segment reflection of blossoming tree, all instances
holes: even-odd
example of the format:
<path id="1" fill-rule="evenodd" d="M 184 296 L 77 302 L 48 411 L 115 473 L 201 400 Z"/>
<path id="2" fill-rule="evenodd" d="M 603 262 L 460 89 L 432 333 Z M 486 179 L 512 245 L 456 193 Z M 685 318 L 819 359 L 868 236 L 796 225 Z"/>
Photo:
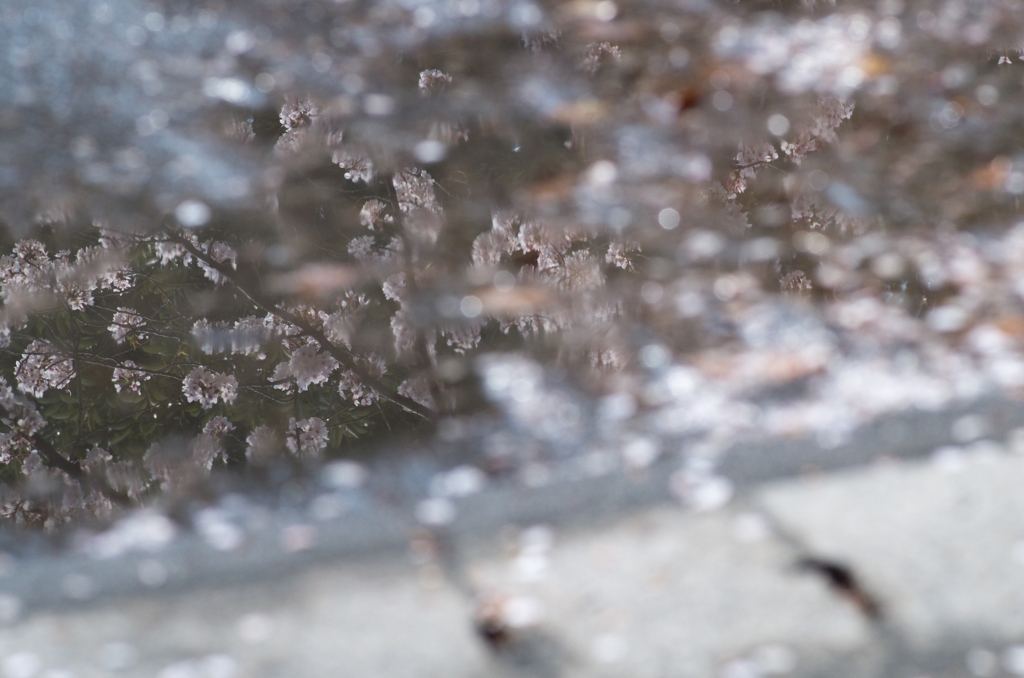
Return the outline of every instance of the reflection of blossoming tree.
<path id="1" fill-rule="evenodd" d="M 467 370 L 449 368 L 484 343 L 508 347 L 530 342 L 555 351 L 561 364 L 618 369 L 630 362 L 630 311 L 623 301 L 643 263 L 642 242 L 616 230 L 556 214 L 547 220 L 508 209 L 494 209 L 489 224 L 467 238 L 450 226 L 443 195 L 428 172 L 415 166 L 384 172 L 364 145 L 346 141 L 314 101 L 302 98 L 285 104 L 273 150 L 278 158 L 328 158 L 351 203 L 350 218 L 329 236 L 343 247 L 325 250 L 324 260 L 290 267 L 272 253 L 284 247 L 272 231 L 244 241 L 200 206 L 178 211 L 178 224 L 144 232 L 97 227 L 91 234 L 46 227 L 0 260 L 2 295 L 0 405 L 3 409 L 0 461 L 7 481 L 22 475 L 66 487 L 60 501 L 12 500 L 3 509 L 18 520 L 56 520 L 82 510 L 105 512 L 113 501 L 140 501 L 156 488 L 171 489 L 199 481 L 217 465 L 265 464 L 280 457 L 314 461 L 346 440 L 386 428 L 416 426 L 454 408 L 450 383 Z M 826 98 L 781 146 L 742 143 L 724 183 L 704 184 L 702 201 L 742 226 L 752 206 L 744 201 L 761 168 L 800 161 L 835 136 L 835 128 L 852 113 L 852 104 Z M 467 124 L 438 117 L 425 130 L 424 163 L 453 146 L 474 143 Z M 616 165 L 601 160 L 580 176 L 579 196 L 598 196 L 615 183 Z M 603 42 L 589 48 L 578 70 L 593 78 L 623 57 L 620 48 Z M 794 197 L 793 215 L 811 221 L 841 218 L 808 195 Z M 418 81 L 422 97 L 443 96 L 454 80 L 439 70 L 425 70 Z M 232 126 L 232 139 L 253 143 L 251 122 Z M 673 211 L 660 222 L 665 230 L 677 228 L 679 213 Z"/>
<path id="2" fill-rule="evenodd" d="M 8 514 L 38 521 L 199 481 L 217 466 L 311 460 L 377 431 L 408 431 L 480 401 L 467 361 L 482 350 L 519 350 L 576 378 L 620 424 L 593 427 L 603 446 L 628 429 L 681 438 L 705 463 L 749 435 L 811 435 L 832 446 L 878 414 L 910 407 L 932 409 L 991 390 L 1024 390 L 1024 226 L 1019 225 L 1024 166 L 1013 153 L 1019 86 L 1019 2 L 775 3 L 764 12 L 736 3 L 508 3 L 487 1 L 418 6 L 311 2 L 310 11 L 278 12 L 271 31 L 240 8 L 207 26 L 215 10 L 166 18 L 171 29 L 127 52 L 138 83 L 88 50 L 47 51 L 46 67 L 11 71 L 36 104 L 16 104 L 5 120 L 36 132 L 5 139 L 2 174 L 0 208 L 6 225 L 25 239 L 31 213 L 42 223 L 1 262 L 0 481 L 31 480 L 0 499 Z M 67 54 L 82 55 L 84 72 L 119 91 L 118 104 L 97 116 L 93 93 L 67 95 Z M 509 446 L 476 423 L 443 429 L 468 431 L 484 450 L 516 448 L 516 464 L 547 463 L 548 444 Z M 52 26 L 7 27 L 48 44 Z M 508 416 L 536 431 L 541 406 Z M 511 376 L 502 406 L 530 397 Z M 478 372 L 493 396 L 487 363 Z M 110 230 L 77 231 L 94 220 Z M 138 30 L 117 19 L 110 31 Z"/>
<path id="3" fill-rule="evenodd" d="M 86 509 L 103 512 L 118 498 L 139 502 L 153 488 L 172 488 L 200 480 L 217 464 L 265 463 L 281 455 L 315 461 L 327 448 L 380 427 L 433 419 L 449 402 L 435 366 L 445 355 L 462 356 L 479 346 L 490 315 L 501 319 L 499 337 L 514 327 L 527 336 L 571 327 L 572 318 L 603 304 L 605 318 L 616 314 L 614 305 L 596 298 L 580 301 L 603 285 L 606 266 L 628 269 L 634 247 L 621 243 L 599 244 L 591 232 L 562 232 L 508 215 L 495 215 L 493 229 L 473 243 L 471 278 L 482 282 L 476 288 L 437 299 L 422 291 L 443 276 L 465 275 L 465 271 L 444 271 L 431 264 L 432 251 L 442 234 L 445 218 L 429 173 L 409 168 L 389 179 L 394 201 L 365 200 L 357 232 L 348 239 L 347 254 L 261 281 L 261 262 L 240 254 L 248 245 L 214 239 L 216 226 L 199 229 L 168 228 L 156 234 L 97 229 L 92 235 L 77 233 L 78 249 L 58 249 L 66 234 L 52 229 L 39 240 L 22 241 L 1 261 L 5 379 L 0 385 L 6 432 L 0 438 L 0 457 L 9 480 L 21 473 L 67 486 L 59 506 L 17 500 L 4 509 L 19 520 L 44 519 Z M 394 335 L 393 346 L 367 343 L 380 328 Z M 554 303 L 555 294 L 580 293 L 570 305 Z M 423 305 L 434 305 L 438 319 L 423 319 Z"/>
<path id="4" fill-rule="evenodd" d="M 138 501 L 154 479 L 167 488 L 203 476 L 215 463 L 267 458 L 264 430 L 282 432 L 280 448 L 303 459 L 316 459 L 329 444 L 367 431 L 382 400 L 421 418 L 431 418 L 431 411 L 401 393 L 401 380 L 390 379 L 383 358 L 353 352 L 350 339 L 373 300 L 351 292 L 318 309 L 306 304 L 280 309 L 237 278 L 238 252 L 224 241 L 200 241 L 195 233 L 170 230 L 158 236 L 102 231 L 87 245 L 53 254 L 38 239 L 21 242 L 0 263 L 4 298 L 3 337 L 9 379 L 0 383 L 7 432 L 0 439 L 0 456 L 9 478 L 18 471 L 42 473 L 44 465 L 56 469 L 65 482 L 86 492 L 83 506 L 101 507 L 112 497 L 126 495 Z M 212 319 L 196 312 L 196 297 L 206 291 L 214 299 Z M 7 507 L 14 512 L 28 510 L 23 502 Z M 175 435 L 187 436 L 182 443 L 172 442 Z"/>

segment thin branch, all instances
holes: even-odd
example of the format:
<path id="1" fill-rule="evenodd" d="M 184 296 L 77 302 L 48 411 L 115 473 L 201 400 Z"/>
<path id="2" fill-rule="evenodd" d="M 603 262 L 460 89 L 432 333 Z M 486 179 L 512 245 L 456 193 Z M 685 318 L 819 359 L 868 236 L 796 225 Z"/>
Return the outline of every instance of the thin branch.
<path id="1" fill-rule="evenodd" d="M 332 343 L 323 332 L 296 315 L 263 298 L 257 293 L 244 287 L 235 277 L 232 270 L 220 263 L 215 261 L 176 231 L 166 226 L 165 231 L 171 240 L 181 245 L 191 254 L 219 273 L 256 306 L 275 315 L 298 328 L 306 335 L 314 340 L 346 369 L 352 371 L 362 383 L 375 391 L 383 398 L 429 421 L 433 421 L 436 415 L 433 411 L 387 387 L 356 363 L 352 355 Z"/>
<path id="2" fill-rule="evenodd" d="M 71 461 L 62 455 L 47 441 L 40 436 L 36 436 L 34 442 L 37 449 L 46 465 L 63 471 L 73 478 L 79 479 L 83 477 L 84 473 L 79 465 Z"/>
<path id="3" fill-rule="evenodd" d="M 74 342 L 74 347 L 72 361 L 73 368 L 75 369 L 75 377 L 78 405 L 77 429 L 75 442 L 70 455 L 73 457 L 77 454 L 82 439 L 84 410 L 84 401 L 81 374 L 81 366 L 79 363 L 79 359 L 81 336 L 81 332 L 76 319 L 72 313 L 68 309 L 68 315 L 73 334 Z"/>

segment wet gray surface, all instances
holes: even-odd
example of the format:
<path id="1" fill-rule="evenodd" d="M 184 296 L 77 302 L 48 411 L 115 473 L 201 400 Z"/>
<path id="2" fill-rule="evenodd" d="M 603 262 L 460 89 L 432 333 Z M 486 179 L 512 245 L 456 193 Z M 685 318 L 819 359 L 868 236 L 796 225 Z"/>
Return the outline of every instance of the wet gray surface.
<path id="1" fill-rule="evenodd" d="M 20 675 L 18 666 L 73 670 L 75 675 L 248 676 L 408 675 L 695 676 L 795 675 L 800 676 L 1002 675 L 1004 664 L 1015 670 L 1013 644 L 1024 639 L 1024 573 L 1019 483 L 1024 459 L 1001 435 L 965 443 L 930 459 L 879 459 L 868 466 L 746 484 L 726 507 L 701 513 L 664 500 L 667 465 L 654 465 L 643 478 L 618 474 L 530 490 L 495 487 L 456 503 L 458 517 L 446 527 L 427 530 L 416 525 L 414 506 L 324 521 L 234 497 L 221 502 L 218 516 L 195 517 L 198 533 L 178 525 L 165 544 L 158 514 L 136 515 L 138 535 L 125 555 L 104 558 L 103 543 L 78 537 L 78 552 L 8 559 L 0 608 L 9 623 L 0 634 L 0 652 L 7 675 Z M 860 589 L 853 595 L 831 586 L 821 574 L 797 566 L 807 556 L 848 568 Z M 481 615 L 496 608 L 509 615 L 511 627 L 498 645 L 488 644 L 474 627 Z M 237 542 L 211 527 L 217 518 L 242 528 Z M 882 610 L 879 619 L 865 613 L 861 591 Z"/>

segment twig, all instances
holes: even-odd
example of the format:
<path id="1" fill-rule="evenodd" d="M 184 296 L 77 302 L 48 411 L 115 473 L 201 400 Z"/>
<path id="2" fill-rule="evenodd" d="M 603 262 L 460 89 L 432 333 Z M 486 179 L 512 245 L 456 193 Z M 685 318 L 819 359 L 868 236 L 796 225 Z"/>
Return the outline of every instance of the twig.
<path id="1" fill-rule="evenodd" d="M 255 305 L 297 327 L 305 334 L 314 340 L 346 369 L 352 371 L 362 383 L 376 391 L 381 397 L 429 421 L 434 421 L 435 413 L 410 398 L 403 396 L 382 384 L 356 363 L 352 355 L 341 349 L 329 340 L 324 333 L 296 315 L 264 299 L 254 291 L 248 289 L 239 282 L 228 267 L 215 261 L 172 228 L 164 227 L 169 239 L 181 245 L 191 254 L 219 273 Z"/>

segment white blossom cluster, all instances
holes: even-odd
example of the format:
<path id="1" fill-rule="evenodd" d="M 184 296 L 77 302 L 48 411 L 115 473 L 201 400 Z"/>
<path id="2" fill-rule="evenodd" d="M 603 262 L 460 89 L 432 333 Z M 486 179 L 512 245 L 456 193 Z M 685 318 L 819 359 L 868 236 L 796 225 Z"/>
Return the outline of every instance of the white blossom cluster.
<path id="1" fill-rule="evenodd" d="M 226 375 L 210 371 L 203 367 L 198 367 L 191 371 L 184 379 L 182 383 L 182 391 L 188 402 L 199 402 L 203 409 L 209 409 L 219 402 L 233 403 L 237 395 L 237 379 L 232 375 Z"/>
<path id="2" fill-rule="evenodd" d="M 158 239 L 154 241 L 154 247 L 161 266 L 168 266 L 176 262 L 180 259 L 183 265 L 188 266 L 193 262 L 197 263 L 206 278 L 218 285 L 225 282 L 224 275 L 218 270 L 203 260 L 193 257 L 187 247 L 179 242 Z M 238 252 L 226 243 L 213 240 L 200 242 L 197 236 L 193 233 L 186 231 L 180 234 L 185 239 L 197 250 L 207 256 L 215 263 L 233 269 L 237 269 Z"/>
<path id="3" fill-rule="evenodd" d="M 437 95 L 445 91 L 452 86 L 453 80 L 451 76 L 437 69 L 429 69 L 421 72 L 419 76 L 418 86 L 422 95 L 427 96 Z"/>
<path id="4" fill-rule="evenodd" d="M 837 140 L 837 128 L 853 114 L 854 102 L 829 96 L 819 98 L 808 114 L 805 122 L 791 137 L 792 141 L 782 140 L 777 149 L 773 144 L 764 142 L 754 145 L 741 144 L 734 161 L 736 166 L 730 173 L 724 186 L 713 183 L 706 192 L 707 201 L 723 210 L 729 230 L 744 230 L 750 226 L 747 215 L 736 201 L 761 170 L 780 158 L 780 153 L 798 166 L 806 156 L 827 144 Z M 809 189 L 794 190 L 790 203 L 790 215 L 793 220 L 805 222 L 810 228 L 822 228 L 827 224 L 835 224 L 842 232 L 863 233 L 867 227 L 867 219 L 824 199 L 819 190 Z"/>
<path id="5" fill-rule="evenodd" d="M 294 389 L 301 393 L 306 391 L 311 385 L 318 385 L 326 383 L 332 374 L 339 366 L 338 361 L 332 356 L 325 352 L 318 352 L 319 346 L 313 340 L 293 352 L 289 360 L 278 364 L 269 378 L 276 388 L 291 393 Z"/>
<path id="6" fill-rule="evenodd" d="M 400 210 L 405 216 L 405 232 L 419 242 L 429 244 L 435 244 L 442 228 L 443 211 L 436 197 L 433 178 L 426 171 L 415 168 L 407 168 L 395 174 L 393 182 Z"/>
<path id="7" fill-rule="evenodd" d="M 287 131 L 305 128 L 311 126 L 320 113 L 319 105 L 309 97 L 304 98 L 293 98 L 286 100 L 280 112 L 279 117 L 282 127 Z"/>
<path id="8" fill-rule="evenodd" d="M 393 223 L 393 217 L 385 212 L 386 205 L 378 199 L 372 199 L 365 202 L 360 211 L 360 223 L 369 229 L 374 230 L 383 230 L 385 225 Z"/>
<path id="9" fill-rule="evenodd" d="M 19 390 L 37 397 L 42 397 L 49 388 L 65 389 L 76 375 L 74 361 L 47 341 L 34 340 L 24 351 L 15 369 Z"/>
<path id="10" fill-rule="evenodd" d="M 108 328 L 117 344 L 122 344 L 128 336 L 132 336 L 140 340 L 145 338 L 145 334 L 137 330 L 146 325 L 146 320 L 136 310 L 126 307 L 118 307 L 117 311 L 112 318 L 112 323 Z"/>
<path id="11" fill-rule="evenodd" d="M 7 463 L 16 458 L 23 458 L 35 449 L 32 437 L 45 426 L 45 421 L 34 405 L 26 399 L 17 395 L 4 378 L 0 376 L 0 406 L 5 411 L 0 417 L 0 421 L 10 430 L 0 435 L 0 463 Z"/>
<path id="12" fill-rule="evenodd" d="M 479 324 L 469 324 L 444 329 L 443 334 L 445 335 L 447 345 L 452 348 L 455 352 L 464 355 L 479 346 L 481 339 L 481 328 Z"/>
<path id="13" fill-rule="evenodd" d="M 504 258 L 517 254 L 536 257 L 536 264 L 522 266 L 517 274 L 521 281 L 545 281 L 567 291 L 583 291 L 596 289 L 605 283 L 599 260 L 591 252 L 589 246 L 594 235 L 583 228 L 558 228 L 535 220 L 523 221 L 515 214 L 499 212 L 492 217 L 492 229 L 478 236 L 473 243 L 472 259 L 475 266 L 483 268 L 500 266 Z M 630 267 L 626 254 L 637 250 L 635 245 L 613 242 L 605 253 L 608 261 L 621 268 Z"/>
<path id="14" fill-rule="evenodd" d="M 371 182 L 374 176 L 373 162 L 369 155 L 354 145 L 343 145 L 343 130 L 333 128 L 323 114 L 319 103 L 310 98 L 289 98 L 280 111 L 280 122 L 285 131 L 275 144 L 275 151 L 281 156 L 301 157 L 305 155 L 319 155 L 325 148 L 331 152 L 332 161 L 344 170 L 344 177 L 351 182 Z"/>
<path id="15" fill-rule="evenodd" d="M 300 155 L 307 152 L 315 152 L 318 146 L 326 145 L 332 147 L 340 143 L 340 133 L 332 131 L 326 124 L 318 102 L 308 97 L 287 99 L 281 110 L 279 119 L 285 131 L 275 144 L 275 151 L 282 156 L 293 155 Z"/>
<path id="16" fill-rule="evenodd" d="M 344 170 L 344 176 L 348 181 L 370 183 L 373 179 L 375 174 L 373 162 L 368 156 L 353 149 L 343 149 L 334 151 L 333 162 Z"/>
<path id="17" fill-rule="evenodd" d="M 729 182 L 726 187 L 730 197 L 734 198 L 738 194 L 746 190 L 747 183 L 755 177 L 758 169 L 779 158 L 779 153 L 773 145 L 768 143 L 761 143 L 754 145 L 741 144 L 740 149 L 735 158 L 737 169 L 729 176 Z"/>
<path id="18" fill-rule="evenodd" d="M 81 248 L 73 258 L 69 251 L 58 252 L 51 258 L 43 244 L 34 240 L 25 240 L 16 244 L 11 254 L 0 258 L 0 297 L 5 303 L 0 319 L 0 346 L 6 346 L 9 341 L 11 329 L 23 326 L 26 314 L 37 308 L 46 306 L 54 302 L 67 305 L 71 310 L 80 311 L 94 304 L 93 294 L 100 290 L 123 292 L 131 287 L 132 277 L 125 264 L 123 249 L 115 246 Z"/>
<path id="19" fill-rule="evenodd" d="M 836 142 L 837 138 L 836 130 L 841 125 L 843 120 L 849 120 L 854 110 L 853 101 L 832 97 L 822 97 L 808 115 L 808 123 L 796 131 L 792 141 L 783 140 L 780 145 L 781 151 L 798 165 L 808 154 L 817 150 L 823 144 Z"/>
<path id="20" fill-rule="evenodd" d="M 622 60 L 622 53 L 619 47 L 608 42 L 602 42 L 600 43 L 593 43 L 588 46 L 585 54 L 578 67 L 578 69 L 590 75 L 594 74 L 605 64 L 610 62 L 614 63 Z"/>
<path id="21" fill-rule="evenodd" d="M 151 379 L 151 374 L 140 370 L 138 365 L 134 361 L 126 360 L 123 364 L 113 369 L 112 380 L 115 389 L 119 394 L 123 390 L 133 392 L 141 396 L 142 383 Z"/>
<path id="22" fill-rule="evenodd" d="M 338 385 L 338 391 L 340 396 L 351 401 L 355 406 L 370 406 L 379 399 L 379 394 L 373 389 L 368 386 L 351 370 L 345 370 L 340 373 Z M 383 377 L 387 369 L 385 361 L 377 353 L 371 353 L 364 359 L 360 359 L 359 364 L 373 377 L 379 380 Z"/>
<path id="23" fill-rule="evenodd" d="M 192 457 L 200 466 L 208 472 L 212 469 L 213 463 L 219 459 L 225 459 L 226 455 L 222 440 L 225 436 L 236 428 L 227 418 L 218 415 L 212 418 L 204 427 L 202 432 L 193 444 Z"/>
<path id="24" fill-rule="evenodd" d="M 161 241 L 154 244 L 159 260 L 160 266 L 167 266 L 175 262 L 180 259 L 184 265 L 188 266 L 192 261 L 192 255 L 183 244 L 166 241 Z"/>
<path id="25" fill-rule="evenodd" d="M 487 272 L 512 266 L 515 257 L 536 262 L 519 265 L 513 277 L 509 304 L 497 303 L 491 314 L 500 321 L 500 329 L 505 333 L 514 328 L 527 337 L 568 331 L 575 327 L 587 326 L 591 331 L 582 339 L 580 349 L 598 366 L 617 368 L 623 361 L 608 359 L 622 350 L 612 328 L 620 314 L 620 306 L 598 295 L 607 282 L 604 264 L 629 271 L 633 270 L 635 258 L 640 254 L 639 243 L 626 239 L 612 240 L 603 251 L 603 258 L 594 232 L 582 227 L 558 227 L 536 220 L 525 220 L 511 212 L 495 212 L 491 229 L 477 237 L 473 244 L 472 261 L 477 271 Z M 563 299 L 572 299 L 572 304 L 553 305 L 552 295 L 542 290 L 549 290 Z M 512 304 L 517 288 L 523 290 L 521 299 Z"/>
<path id="26" fill-rule="evenodd" d="M 798 128 L 789 140 L 782 139 L 777 149 L 772 143 L 763 142 L 753 145 L 741 144 L 735 159 L 736 169 L 730 173 L 725 188 L 728 200 L 734 200 L 738 194 L 744 192 L 759 170 L 769 165 L 780 157 L 780 151 L 791 161 L 799 165 L 804 158 L 824 145 L 837 140 L 836 131 L 843 121 L 850 118 L 854 109 L 853 102 L 834 97 L 821 97 L 808 114 L 806 124 Z M 809 203 L 813 198 L 806 194 L 799 194 L 794 200 L 794 209 L 800 209 L 795 205 Z"/>
<path id="27" fill-rule="evenodd" d="M 98 289 L 109 289 L 122 292 L 131 286 L 129 274 L 124 265 L 122 250 L 97 247 L 81 248 L 73 260 L 70 251 L 57 252 L 51 260 L 43 243 L 33 240 L 26 240 L 16 244 L 11 255 L 0 257 L 0 283 L 3 287 L 0 293 L 7 302 L 17 293 L 57 292 L 73 310 L 81 310 L 93 304 L 92 294 Z"/>
<path id="28" fill-rule="evenodd" d="M 348 253 L 354 258 L 359 261 L 371 261 L 374 256 L 374 249 L 376 239 L 372 236 L 359 236 L 351 240 L 348 245 Z"/>
<path id="29" fill-rule="evenodd" d="M 223 265 L 229 265 L 233 269 L 237 268 L 237 252 L 231 247 L 225 243 L 214 241 L 208 241 L 201 244 L 201 248 L 215 263 Z M 223 274 L 212 266 L 200 260 L 199 265 L 206 277 L 216 284 L 221 284 L 225 281 Z"/>
<path id="30" fill-rule="evenodd" d="M 288 434 L 285 440 L 288 451 L 302 459 L 309 460 L 318 458 L 327 445 L 328 433 L 325 422 L 317 416 L 297 421 L 294 417 L 289 420 Z"/>
<path id="31" fill-rule="evenodd" d="M 27 240 L 16 244 L 11 255 L 0 258 L 0 281 L 3 285 L 3 295 L 6 300 L 14 290 L 23 290 L 31 292 L 40 292 L 48 288 L 52 283 L 54 267 L 43 243 L 33 240 Z"/>

